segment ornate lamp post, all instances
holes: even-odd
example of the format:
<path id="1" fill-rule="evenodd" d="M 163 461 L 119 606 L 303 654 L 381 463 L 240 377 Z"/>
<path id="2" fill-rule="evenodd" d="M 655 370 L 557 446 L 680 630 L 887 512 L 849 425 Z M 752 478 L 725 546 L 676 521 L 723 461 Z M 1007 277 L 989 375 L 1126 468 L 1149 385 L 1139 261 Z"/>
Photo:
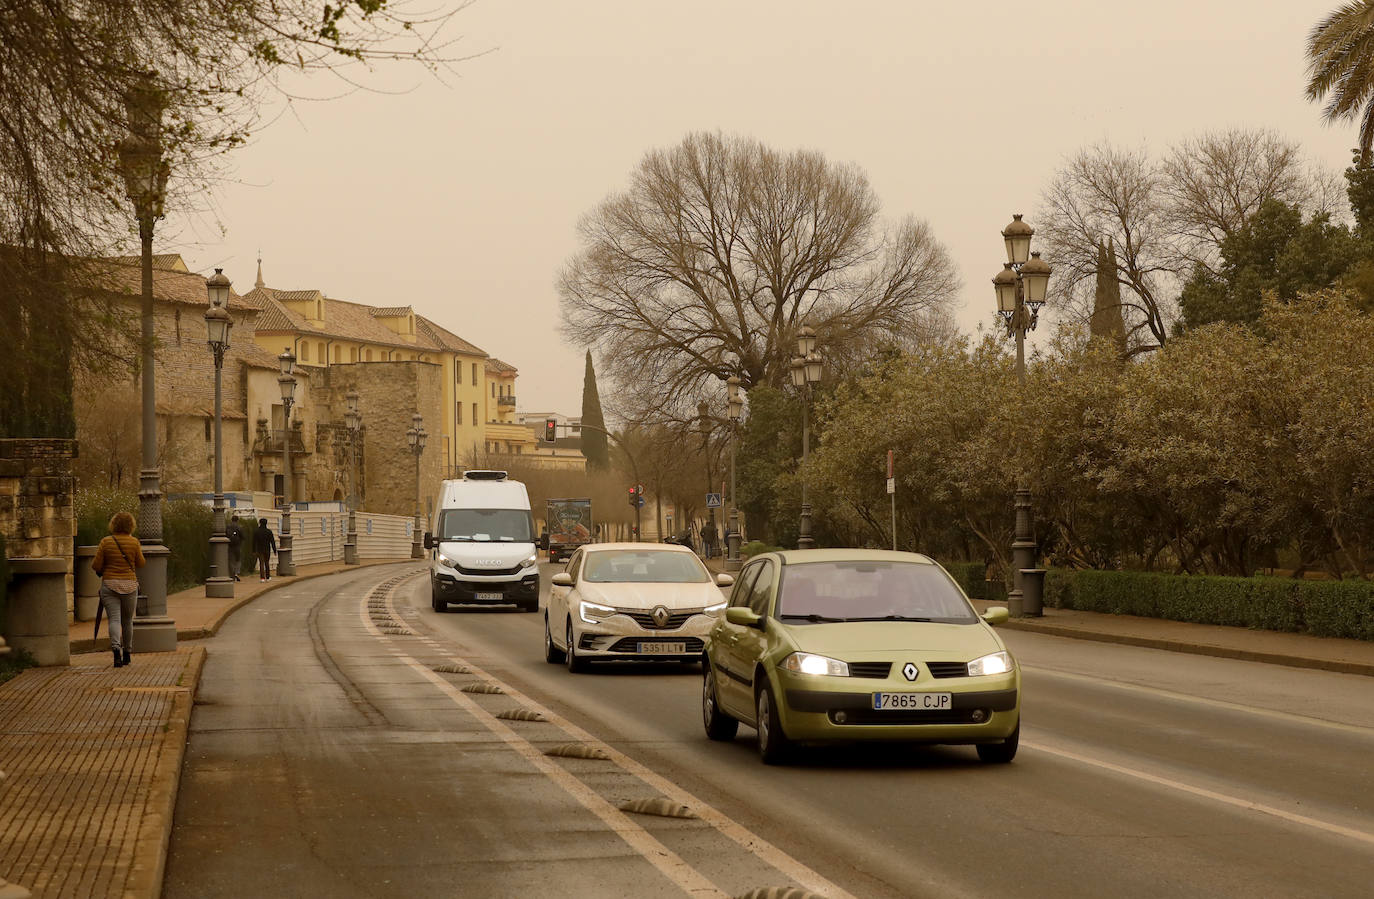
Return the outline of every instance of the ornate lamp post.
<path id="1" fill-rule="evenodd" d="M 998 303 L 998 311 L 1016 342 L 1016 374 L 1019 392 L 1024 393 L 1025 377 L 1024 343 L 1027 332 L 1036 328 L 1039 310 L 1045 303 L 1051 267 L 1041 259 L 1038 252 L 1030 253 L 1031 237 L 1035 231 L 1016 214 L 1013 221 L 1002 231 L 1008 260 L 993 280 Z M 1028 608 L 1024 607 L 1025 594 L 1022 571 L 1035 568 L 1037 549 L 1032 528 L 1031 493 L 1023 471 L 1016 491 L 1014 540 L 1012 545 L 1013 569 L 1013 589 L 1008 596 L 1009 613 L 1014 617 L 1041 614 L 1038 592 Z"/>
<path id="2" fill-rule="evenodd" d="M 427 435 L 421 414 L 417 412 L 412 415 L 412 426 L 406 430 L 407 441 L 415 458 L 415 474 L 416 494 L 414 524 L 414 535 L 411 558 L 416 559 L 424 559 L 424 554 L 421 535 L 423 528 L 421 521 L 422 510 L 421 501 L 421 458 L 427 439 Z"/>
<path id="3" fill-rule="evenodd" d="M 141 459 L 138 534 L 147 561 L 139 576 L 142 595 L 134 625 L 137 632 L 131 644 L 139 651 L 172 651 L 176 645 L 175 623 L 166 613 L 168 549 L 162 545 L 161 499 L 157 441 L 155 374 L 155 331 L 152 268 L 152 245 L 155 221 L 163 216 L 169 166 L 162 156 L 161 123 L 166 100 L 156 86 L 151 74 L 143 75 L 125 97 L 129 133 L 118 147 L 119 162 L 126 187 L 126 195 L 134 206 L 141 242 L 142 307 L 141 312 Z"/>
<path id="4" fill-rule="evenodd" d="M 740 396 L 741 378 L 732 375 L 727 381 L 729 418 L 731 430 L 730 435 L 730 505 L 727 544 L 727 556 L 724 567 L 728 571 L 737 571 L 743 566 L 739 554 L 741 539 L 739 528 L 736 471 L 736 451 L 738 427 L 744 403 Z"/>
<path id="5" fill-rule="evenodd" d="M 794 386 L 798 388 L 802 396 L 802 426 L 803 446 L 802 463 L 804 468 L 809 452 L 809 405 L 811 394 L 811 384 L 819 382 L 823 371 L 823 361 L 817 349 L 817 339 L 813 330 L 807 325 L 803 325 L 798 336 L 798 356 L 794 357 L 791 364 L 791 373 Z M 803 470 L 802 485 L 802 498 L 799 527 L 798 549 L 814 548 L 815 542 L 811 535 L 811 509 L 808 497 L 807 481 Z"/>
<path id="6" fill-rule="evenodd" d="M 713 479 L 710 464 L 709 446 L 712 427 L 709 405 L 703 401 L 698 403 L 698 426 L 703 438 L 703 461 L 706 477 L 706 494 L 711 494 L 713 485 Z M 707 518 L 707 523 L 711 532 L 716 532 L 714 509 L 708 506 L 706 510 Z M 703 545 L 703 553 L 711 548 Z"/>
<path id="7" fill-rule="evenodd" d="M 283 403 L 283 486 L 282 525 L 278 548 L 278 576 L 294 576 L 296 572 L 292 555 L 292 540 L 291 519 L 292 501 L 291 438 L 292 432 L 291 415 L 297 383 L 293 375 L 296 358 L 289 347 L 278 357 L 281 373 L 278 379 Z"/>
<path id="8" fill-rule="evenodd" d="M 345 422 L 349 435 L 349 491 L 347 501 L 347 532 L 344 549 L 344 560 L 347 565 L 359 565 L 356 522 L 357 491 L 357 447 L 362 418 L 358 408 L 359 394 L 353 389 L 346 394 L 346 404 Z"/>
<path id="9" fill-rule="evenodd" d="M 205 584 L 206 597 L 228 598 L 234 596 L 234 573 L 229 568 L 222 472 L 222 371 L 225 352 L 229 348 L 232 320 L 228 309 L 231 281 L 222 274 L 222 269 L 217 268 L 214 275 L 206 281 L 210 307 L 205 314 L 209 346 L 213 354 L 215 370 L 214 429 L 214 472 L 213 535 L 210 541 L 211 572 Z"/>

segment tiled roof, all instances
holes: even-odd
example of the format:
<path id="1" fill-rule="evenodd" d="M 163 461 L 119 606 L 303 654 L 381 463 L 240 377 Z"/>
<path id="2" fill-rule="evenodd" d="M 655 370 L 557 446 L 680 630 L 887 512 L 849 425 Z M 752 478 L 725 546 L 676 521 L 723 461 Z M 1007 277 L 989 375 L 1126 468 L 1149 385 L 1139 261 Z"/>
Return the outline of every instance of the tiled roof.
<path id="1" fill-rule="evenodd" d="M 142 287 L 141 264 L 137 257 L 119 257 L 110 259 L 92 260 L 89 269 L 81 274 L 89 283 L 116 294 L 141 297 Z M 181 269 L 155 267 L 153 271 L 153 290 L 155 298 L 163 301 L 202 307 L 209 306 L 205 276 Z M 237 294 L 231 289 L 229 307 L 262 308 L 257 301 Z"/>
<path id="2" fill-rule="evenodd" d="M 453 352 L 484 357 L 489 356 L 486 352 L 422 316 L 416 316 L 417 332 L 423 334 L 440 347 Z"/>
<path id="3" fill-rule="evenodd" d="M 154 269 L 160 269 L 185 273 L 189 271 L 180 254 L 152 254 L 152 265 Z M 113 257 L 108 260 L 123 265 L 141 266 L 141 256 L 121 256 Z"/>
<path id="4" fill-rule="evenodd" d="M 495 357 L 489 357 L 485 363 L 486 371 L 501 374 L 514 374 L 518 372 L 517 368 Z"/>
<path id="5" fill-rule="evenodd" d="M 413 312 L 412 307 L 408 306 L 401 306 L 399 307 L 370 307 L 370 314 L 374 317 L 396 317 L 407 316 Z"/>

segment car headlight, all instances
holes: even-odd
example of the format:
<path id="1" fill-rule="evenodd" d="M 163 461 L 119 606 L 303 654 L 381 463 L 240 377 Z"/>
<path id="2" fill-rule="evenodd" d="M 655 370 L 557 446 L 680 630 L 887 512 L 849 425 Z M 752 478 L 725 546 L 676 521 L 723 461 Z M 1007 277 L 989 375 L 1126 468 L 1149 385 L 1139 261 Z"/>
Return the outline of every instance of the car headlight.
<path id="1" fill-rule="evenodd" d="M 614 608 L 583 600 L 580 603 L 580 616 L 583 621 L 589 624 L 594 624 L 617 613 Z"/>
<path id="2" fill-rule="evenodd" d="M 525 567 L 537 564 L 538 560 L 537 552 L 533 553 L 523 560 L 522 567 Z"/>
<path id="3" fill-rule="evenodd" d="M 1013 662 L 1009 652 L 1001 651 L 978 658 L 968 663 L 968 676 L 974 676 L 1003 674 L 1012 670 Z"/>
<path id="4" fill-rule="evenodd" d="M 457 566 L 454 560 L 450 559 L 440 552 L 437 556 L 438 561 L 441 565 L 452 568 Z"/>
<path id="5" fill-rule="evenodd" d="M 785 658 L 781 664 L 783 669 L 803 674 L 816 675 L 849 676 L 850 673 L 848 663 L 819 655 L 803 652 L 794 652 Z"/>
<path id="6" fill-rule="evenodd" d="M 708 606 L 703 609 L 703 614 L 711 616 L 718 616 L 727 608 L 728 603 L 723 601 L 722 602 Z"/>

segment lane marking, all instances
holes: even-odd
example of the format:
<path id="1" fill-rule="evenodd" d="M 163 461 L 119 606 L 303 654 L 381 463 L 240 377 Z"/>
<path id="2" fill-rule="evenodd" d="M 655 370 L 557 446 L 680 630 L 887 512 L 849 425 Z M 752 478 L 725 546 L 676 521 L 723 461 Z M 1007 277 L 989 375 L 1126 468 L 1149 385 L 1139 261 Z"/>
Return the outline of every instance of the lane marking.
<path id="1" fill-rule="evenodd" d="M 1369 844 L 1374 846 L 1374 833 L 1367 832 L 1298 814 L 1274 807 L 1218 792 L 1079 754 L 1071 751 L 1023 740 L 1021 746 L 1113 772 L 1122 775 L 1238 808 L 1272 816 L 1294 823 Z"/>
<path id="2" fill-rule="evenodd" d="M 850 893 L 671 781 L 661 776 L 485 670 L 428 637 L 421 637 L 422 641 L 454 662 L 466 666 L 471 674 L 501 686 L 506 696 L 531 709 L 542 713 L 548 722 L 576 740 L 594 745 L 608 755 L 611 762 L 674 802 L 691 806 L 700 819 L 762 861 L 806 890 L 835 899 L 858 899 Z M 429 678 L 437 678 L 465 700 L 476 702 L 422 665 L 418 669 Z M 395 614 L 394 598 L 400 584 L 388 590 L 386 601 L 388 608 Z M 543 762 L 554 765 L 538 749 L 527 743 Z M 364 609 L 364 624 L 369 623 Z M 524 740 L 512 731 L 516 740 Z M 560 771 L 566 773 L 565 769 L 555 766 Z M 662 851 L 672 853 L 664 846 Z"/>
<path id="3" fill-rule="evenodd" d="M 1345 723 L 1294 713 L 1197 696 L 1149 686 L 1120 681 L 1102 680 L 1092 676 L 1038 666 L 1021 664 L 1023 670 L 1047 676 L 1087 683 L 1091 685 L 1233 711 L 1284 721 L 1321 727 L 1367 737 L 1374 736 L 1374 727 Z"/>
<path id="4" fill-rule="evenodd" d="M 601 820 L 614 833 L 688 895 L 724 899 L 730 898 L 684 860 L 566 769 L 551 760 L 529 742 L 452 684 L 388 640 L 389 653 L 436 687 L 476 719 L 514 751 Z M 363 626 L 372 636 L 380 639 L 384 634 L 371 620 L 365 601 L 359 609 Z M 385 588 L 389 604 L 398 585 L 386 585 L 384 581 L 368 593 Z M 482 676 L 475 668 L 472 673 Z"/>

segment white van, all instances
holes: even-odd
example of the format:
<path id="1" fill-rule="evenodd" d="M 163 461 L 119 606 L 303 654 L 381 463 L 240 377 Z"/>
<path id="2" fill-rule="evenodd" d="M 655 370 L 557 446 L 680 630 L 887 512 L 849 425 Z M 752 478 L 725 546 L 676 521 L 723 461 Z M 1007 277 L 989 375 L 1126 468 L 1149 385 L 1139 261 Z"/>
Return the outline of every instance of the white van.
<path id="1" fill-rule="evenodd" d="M 443 480 L 434 512 L 435 532 L 424 535 L 424 547 L 432 552 L 431 580 L 433 609 L 437 612 L 445 612 L 450 603 L 515 604 L 523 612 L 537 612 L 540 592 L 536 537 L 525 484 L 508 479 L 506 471 L 469 470 L 462 479 Z"/>

